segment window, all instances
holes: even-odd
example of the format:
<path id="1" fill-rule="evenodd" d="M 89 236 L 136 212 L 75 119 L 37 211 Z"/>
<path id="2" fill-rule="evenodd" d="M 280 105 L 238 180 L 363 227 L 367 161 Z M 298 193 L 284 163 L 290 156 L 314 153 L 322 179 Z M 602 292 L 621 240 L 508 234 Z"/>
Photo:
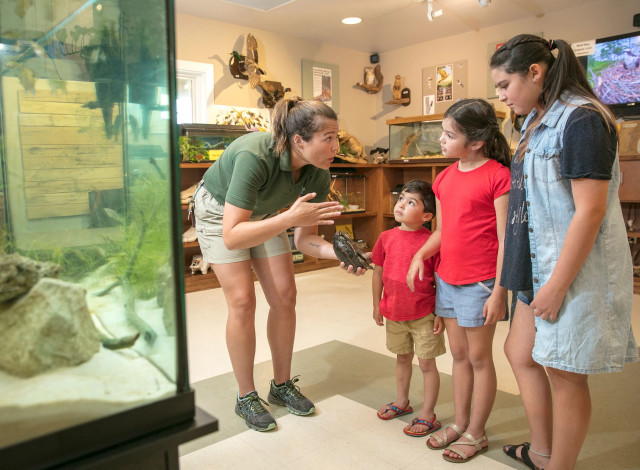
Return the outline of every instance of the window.
<path id="1" fill-rule="evenodd" d="M 213 105 L 213 64 L 208 64 L 188 61 L 176 60 L 177 111 L 177 123 L 207 123 L 209 99 Z"/>

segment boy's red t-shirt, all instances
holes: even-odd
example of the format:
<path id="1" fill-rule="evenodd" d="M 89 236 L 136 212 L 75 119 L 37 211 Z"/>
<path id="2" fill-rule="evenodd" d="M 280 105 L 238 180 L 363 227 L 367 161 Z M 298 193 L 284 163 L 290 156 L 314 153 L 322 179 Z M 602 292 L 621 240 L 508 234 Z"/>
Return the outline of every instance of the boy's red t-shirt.
<path id="1" fill-rule="evenodd" d="M 381 315 L 392 321 L 407 321 L 422 318 L 432 313 L 435 308 L 435 289 L 434 272 L 439 258 L 437 254 L 424 261 L 424 278 L 421 282 L 416 276 L 415 285 L 415 291 L 411 292 L 406 282 L 406 276 L 413 257 L 428 239 L 431 233 L 428 229 L 422 228 L 416 231 L 406 231 L 397 227 L 381 233 L 372 251 L 372 260 L 375 265 L 383 267 L 383 292 L 379 307 Z"/>
<path id="2" fill-rule="evenodd" d="M 465 172 L 459 170 L 457 162 L 449 166 L 436 177 L 432 187 L 436 196 L 440 202 L 441 218 L 442 223 L 441 232 L 440 262 L 437 272 L 441 279 L 451 285 L 462 285 L 494 278 L 496 274 L 498 243 L 494 200 L 510 190 L 510 170 L 491 158 L 481 166 L 473 170 Z"/>

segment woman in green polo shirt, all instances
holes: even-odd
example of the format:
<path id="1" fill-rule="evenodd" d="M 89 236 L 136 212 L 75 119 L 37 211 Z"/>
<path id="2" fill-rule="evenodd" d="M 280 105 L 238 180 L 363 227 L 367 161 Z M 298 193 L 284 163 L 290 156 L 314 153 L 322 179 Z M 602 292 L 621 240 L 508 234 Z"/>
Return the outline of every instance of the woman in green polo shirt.
<path id="1" fill-rule="evenodd" d="M 280 100 L 275 106 L 272 117 L 272 133 L 255 132 L 236 139 L 206 172 L 195 196 L 196 230 L 204 261 L 211 264 L 223 290 L 229 309 L 226 330 L 227 345 L 238 386 L 238 393 L 235 411 L 252 430 L 267 431 L 276 428 L 276 422 L 264 407 L 255 387 L 253 373 L 256 340 L 255 331 L 255 315 L 256 301 L 252 271 L 257 275 L 270 308 L 267 326 L 267 334 L 272 356 L 274 375 L 268 396 L 269 403 L 287 407 L 290 412 L 299 415 L 307 415 L 316 411 L 313 403 L 302 394 L 296 385 L 297 377 L 291 378 L 291 367 L 296 321 L 296 290 L 291 251 L 286 229 L 295 226 L 294 240 L 297 250 L 318 258 L 337 259 L 331 244 L 318 236 L 317 225 L 333 225 L 333 219 L 341 214 L 341 205 L 337 202 L 326 201 L 330 183 L 329 167 L 339 147 L 337 114 L 325 103 L 297 98 Z M 356 275 L 364 274 L 364 270 L 342 265 L 343 269 Z"/>

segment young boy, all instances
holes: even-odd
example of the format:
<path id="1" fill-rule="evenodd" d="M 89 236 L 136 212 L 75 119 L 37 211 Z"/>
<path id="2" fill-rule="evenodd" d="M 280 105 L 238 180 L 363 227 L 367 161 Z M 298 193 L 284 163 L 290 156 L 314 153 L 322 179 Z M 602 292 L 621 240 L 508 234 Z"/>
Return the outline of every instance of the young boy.
<path id="1" fill-rule="evenodd" d="M 405 184 L 394 208 L 394 218 L 400 225 L 381 234 L 373 249 L 372 260 L 375 265 L 373 276 L 373 318 L 378 325 L 384 325 L 383 316 L 386 320 L 386 342 L 388 350 L 397 355 L 396 376 L 397 398 L 378 411 L 378 417 L 384 421 L 414 412 L 409 403 L 409 391 L 414 351 L 423 375 L 424 401 L 420 415 L 404 428 L 404 433 L 410 436 L 423 437 L 440 428 L 441 424 L 436 418 L 434 410 L 439 391 L 440 381 L 435 358 L 445 353 L 444 322 L 433 314 L 435 305 L 435 288 L 434 273 L 438 254 L 425 261 L 423 282 L 419 280 L 413 293 L 406 284 L 406 274 L 413 257 L 419 248 L 423 246 L 432 233 L 422 225 L 435 217 L 435 197 L 430 184 L 420 180 L 413 180 Z"/>

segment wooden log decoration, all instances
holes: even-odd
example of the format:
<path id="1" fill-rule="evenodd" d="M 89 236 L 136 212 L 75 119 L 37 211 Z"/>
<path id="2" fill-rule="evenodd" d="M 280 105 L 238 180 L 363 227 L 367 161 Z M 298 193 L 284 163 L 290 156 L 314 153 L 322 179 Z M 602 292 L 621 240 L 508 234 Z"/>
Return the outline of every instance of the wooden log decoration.
<path id="1" fill-rule="evenodd" d="M 406 106 L 410 104 L 410 89 L 406 88 L 402 88 L 402 82 L 401 75 L 396 75 L 392 89 L 392 93 L 393 99 L 385 103 L 388 104 L 400 104 Z"/>
<path id="2" fill-rule="evenodd" d="M 372 94 L 378 93 L 382 88 L 384 79 L 381 73 L 380 65 L 379 64 L 374 67 L 370 66 L 366 66 L 364 70 L 364 82 L 359 82 L 354 86 L 364 89 L 367 93 Z"/>

